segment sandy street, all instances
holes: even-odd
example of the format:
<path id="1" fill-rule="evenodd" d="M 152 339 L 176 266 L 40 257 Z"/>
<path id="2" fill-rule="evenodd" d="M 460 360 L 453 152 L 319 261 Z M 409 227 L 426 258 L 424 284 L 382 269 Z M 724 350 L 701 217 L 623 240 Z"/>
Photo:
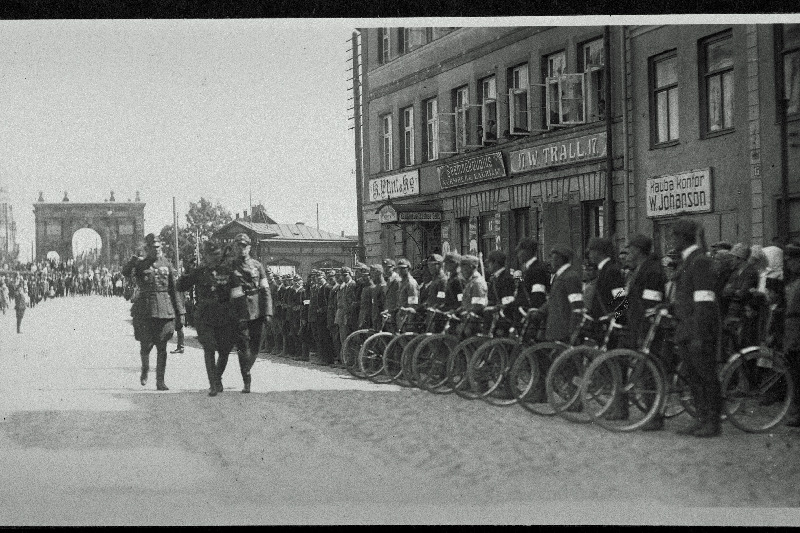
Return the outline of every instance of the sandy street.
<path id="1" fill-rule="evenodd" d="M 125 300 L 93 296 L 51 300 L 27 311 L 21 335 L 15 334 L 13 313 L 0 316 L 0 416 L 0 525 L 142 525 L 420 523 L 571 523 L 799 525 L 800 521 L 800 431 L 781 427 L 772 434 L 748 435 L 725 423 L 722 438 L 707 440 L 678 436 L 673 432 L 688 420 L 669 421 L 666 432 L 615 435 L 600 428 L 533 416 L 517 406 L 507 408 L 358 380 L 345 372 L 277 358 L 259 358 L 253 369 L 253 394 L 243 396 L 237 358 L 233 353 L 224 378 L 225 393 L 210 399 L 201 353 L 193 329 L 187 329 L 187 353 L 169 356 L 166 379 L 170 392 L 155 392 L 155 351 L 151 356 L 151 378 L 146 388 L 138 384 L 139 358 Z"/>

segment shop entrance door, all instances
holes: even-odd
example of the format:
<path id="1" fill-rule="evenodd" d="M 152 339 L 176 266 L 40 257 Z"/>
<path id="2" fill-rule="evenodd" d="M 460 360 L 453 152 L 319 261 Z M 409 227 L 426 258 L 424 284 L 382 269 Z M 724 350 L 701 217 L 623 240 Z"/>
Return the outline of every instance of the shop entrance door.
<path id="1" fill-rule="evenodd" d="M 573 265 L 581 265 L 583 257 L 583 243 L 581 223 L 582 215 L 580 203 L 558 202 L 542 204 L 542 257 L 544 261 L 549 261 L 550 251 L 556 245 L 566 246 L 572 249 L 575 254 Z"/>

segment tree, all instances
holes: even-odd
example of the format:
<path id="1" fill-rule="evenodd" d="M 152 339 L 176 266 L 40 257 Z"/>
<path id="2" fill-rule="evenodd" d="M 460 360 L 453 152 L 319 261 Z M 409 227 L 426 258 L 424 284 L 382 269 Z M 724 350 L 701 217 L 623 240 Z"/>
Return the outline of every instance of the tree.
<path id="1" fill-rule="evenodd" d="M 198 232 L 201 242 L 210 238 L 219 229 L 232 220 L 232 214 L 219 203 L 214 205 L 208 200 L 202 197 L 197 203 L 191 202 L 186 217 L 186 224 L 180 228 L 178 235 L 181 262 L 186 266 L 196 262 L 195 252 Z M 165 255 L 175 262 L 175 242 L 174 225 L 170 224 L 163 227 L 160 234 Z"/>

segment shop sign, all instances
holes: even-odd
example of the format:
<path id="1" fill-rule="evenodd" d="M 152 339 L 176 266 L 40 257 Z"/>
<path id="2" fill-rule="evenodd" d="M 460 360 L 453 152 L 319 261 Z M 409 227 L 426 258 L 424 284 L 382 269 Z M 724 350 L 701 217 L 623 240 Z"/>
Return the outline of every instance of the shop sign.
<path id="1" fill-rule="evenodd" d="M 411 211 L 409 212 L 399 212 L 399 222 L 440 222 L 442 219 L 442 212 L 420 211 Z"/>
<path id="2" fill-rule="evenodd" d="M 509 152 L 510 172 L 512 174 L 560 165 L 604 158 L 607 152 L 606 133 L 602 132 L 553 143 L 549 143 L 521 150 Z"/>
<path id="3" fill-rule="evenodd" d="M 395 209 L 388 205 L 380 210 L 379 219 L 380 223 L 388 223 L 397 222 L 398 218 L 398 214 Z"/>
<path id="4" fill-rule="evenodd" d="M 711 212 L 712 206 L 711 168 L 695 170 L 673 175 L 666 175 L 654 177 L 647 179 L 646 195 L 647 217 L 673 216 L 682 213 Z"/>
<path id="5" fill-rule="evenodd" d="M 401 173 L 369 180 L 369 201 L 372 202 L 419 194 L 419 169 Z"/>
<path id="6" fill-rule="evenodd" d="M 506 176 L 506 171 L 501 152 L 497 152 L 466 159 L 456 162 L 437 167 L 440 183 L 442 189 L 457 187 Z"/>

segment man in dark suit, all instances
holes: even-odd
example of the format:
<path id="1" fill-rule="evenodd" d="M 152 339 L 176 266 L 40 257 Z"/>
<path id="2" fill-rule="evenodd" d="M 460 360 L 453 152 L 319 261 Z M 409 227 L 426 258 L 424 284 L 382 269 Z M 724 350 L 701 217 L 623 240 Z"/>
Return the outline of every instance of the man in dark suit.
<path id="1" fill-rule="evenodd" d="M 568 341 L 572 333 L 579 323 L 584 306 L 582 290 L 581 274 L 571 263 L 574 253 L 570 248 L 560 245 L 554 247 L 551 252 L 550 261 L 551 268 L 554 273 L 547 301 L 540 309 L 540 313 L 546 315 L 546 322 L 545 339 L 549 341 Z"/>
<path id="2" fill-rule="evenodd" d="M 678 353 L 683 355 L 685 366 L 685 376 L 694 398 L 698 414 L 697 422 L 687 429 L 677 432 L 700 437 L 713 437 L 721 434 L 720 419 L 722 407 L 722 396 L 716 370 L 716 345 L 719 331 L 719 306 L 714 292 L 715 278 L 712 261 L 697 244 L 699 225 L 696 221 L 683 217 L 674 224 L 672 230 L 675 248 L 683 257 L 677 273 L 674 308 L 677 321 L 674 338 Z"/>
<path id="3" fill-rule="evenodd" d="M 547 266 L 537 259 L 538 243 L 534 238 L 523 238 L 516 247 L 516 255 L 522 274 L 523 283 L 521 289 L 516 295 L 514 306 L 527 308 L 541 308 L 545 303 L 550 285 L 550 275 Z"/>
<path id="4" fill-rule="evenodd" d="M 616 309 L 625 295 L 625 282 L 620 265 L 615 259 L 616 255 L 613 242 L 609 238 L 593 237 L 588 244 L 588 253 L 590 262 L 597 265 L 597 281 L 592 300 L 586 303 L 589 315 L 596 319 L 608 314 Z"/>

